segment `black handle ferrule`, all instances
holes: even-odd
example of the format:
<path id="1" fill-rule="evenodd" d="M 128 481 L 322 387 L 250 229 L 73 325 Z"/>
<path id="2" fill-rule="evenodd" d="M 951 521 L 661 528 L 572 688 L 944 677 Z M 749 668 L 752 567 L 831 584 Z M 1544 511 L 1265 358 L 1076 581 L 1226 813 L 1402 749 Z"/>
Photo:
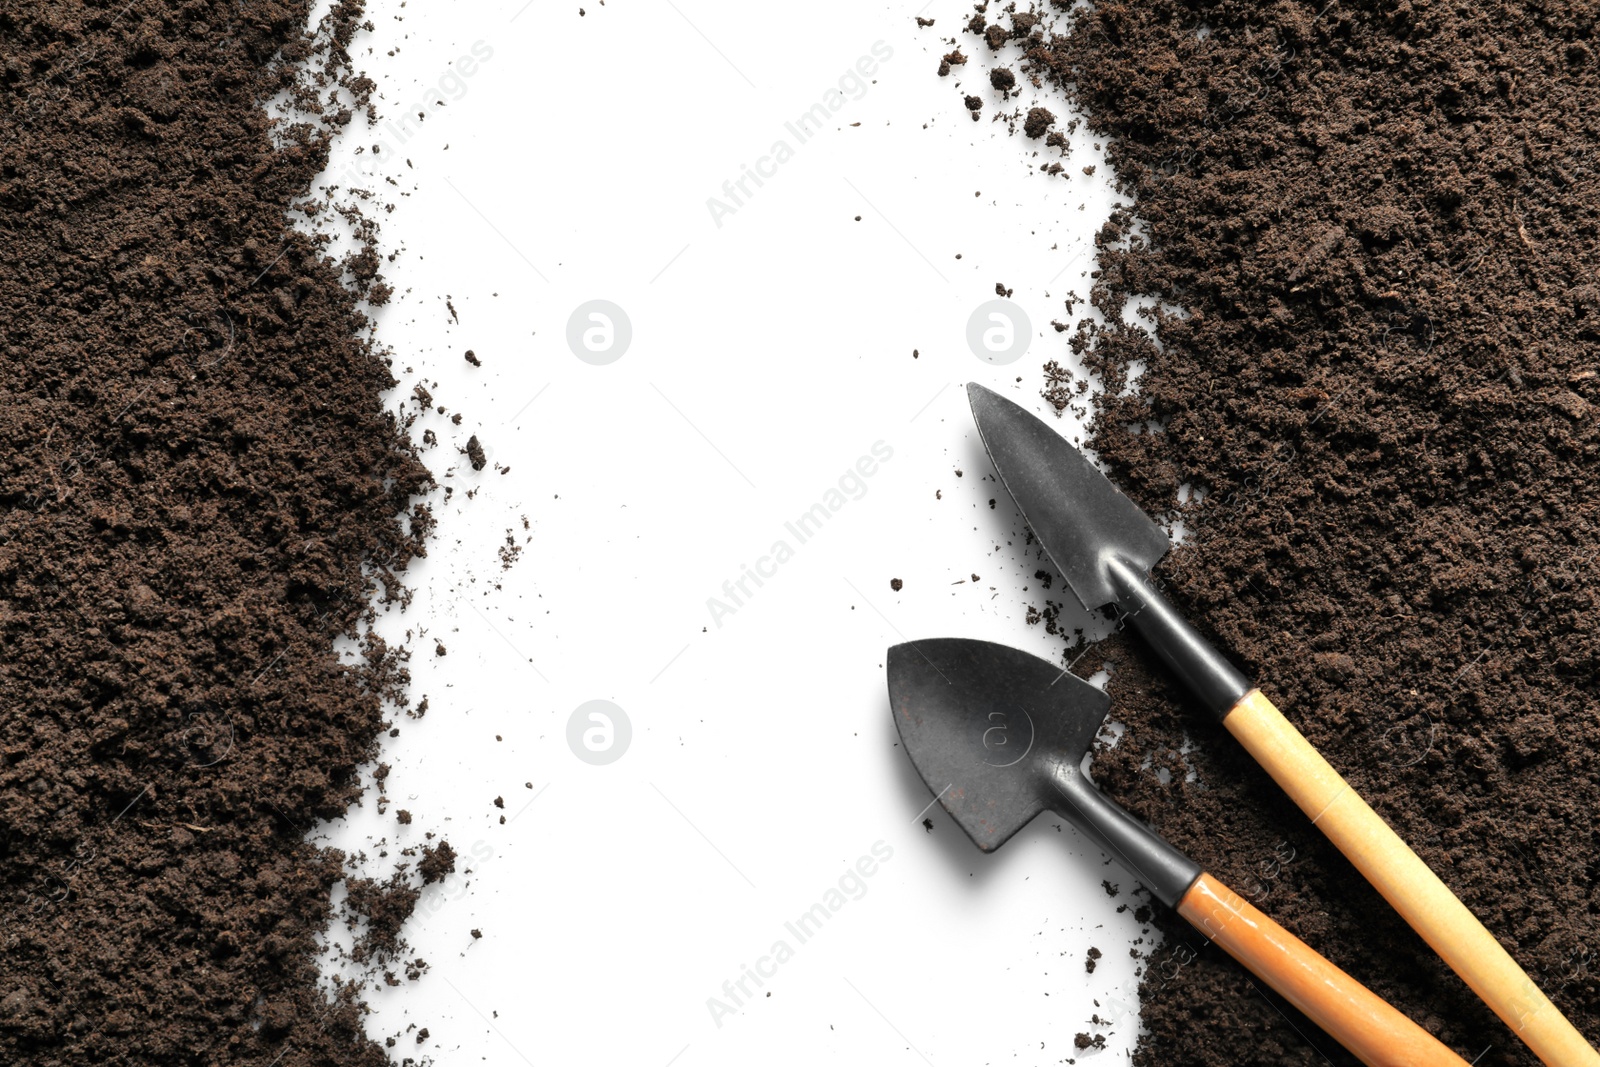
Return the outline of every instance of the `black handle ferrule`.
<path id="1" fill-rule="evenodd" d="M 1079 767 L 1062 761 L 1055 764 L 1051 773 L 1058 793 L 1055 809 L 1081 832 L 1096 842 L 1106 854 L 1136 876 L 1161 901 L 1174 908 L 1201 873 L 1200 866 L 1099 791 Z"/>
<path id="2" fill-rule="evenodd" d="M 1118 591 L 1117 605 L 1123 619 L 1144 638 L 1202 704 L 1221 719 L 1254 687 L 1246 678 L 1188 623 L 1156 589 L 1146 574 L 1117 560 L 1108 568 L 1112 582 Z"/>

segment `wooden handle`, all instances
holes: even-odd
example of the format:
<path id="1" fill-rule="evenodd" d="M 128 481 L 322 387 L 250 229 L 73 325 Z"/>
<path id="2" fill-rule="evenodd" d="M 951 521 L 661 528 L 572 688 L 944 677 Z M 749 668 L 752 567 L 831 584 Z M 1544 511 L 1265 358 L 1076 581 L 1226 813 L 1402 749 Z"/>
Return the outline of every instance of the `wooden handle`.
<path id="1" fill-rule="evenodd" d="M 1208 938 L 1275 989 L 1369 1067 L 1467 1067 L 1466 1062 L 1415 1023 L 1258 910 L 1211 875 L 1202 873 L 1178 904 L 1179 913 Z"/>
<path id="2" fill-rule="evenodd" d="M 1227 715 L 1223 723 L 1255 759 L 1424 940 L 1523 1041 L 1548 1067 L 1600 1067 L 1600 1056 L 1457 897 L 1258 690 L 1252 690 Z"/>

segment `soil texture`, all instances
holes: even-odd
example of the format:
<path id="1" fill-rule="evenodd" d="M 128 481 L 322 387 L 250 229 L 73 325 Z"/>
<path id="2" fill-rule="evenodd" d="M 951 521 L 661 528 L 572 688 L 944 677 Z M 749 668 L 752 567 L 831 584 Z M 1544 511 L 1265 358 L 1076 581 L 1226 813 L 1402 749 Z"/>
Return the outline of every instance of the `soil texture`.
<path id="1" fill-rule="evenodd" d="M 0 1060 L 12 1064 L 370 1065 L 389 1061 L 362 1033 L 358 987 L 345 984 L 331 1003 L 317 989 L 316 934 L 330 923 L 330 889 L 344 877 L 344 856 L 303 843 L 315 821 L 339 815 L 361 794 L 357 767 L 373 756 L 387 697 L 401 696 L 405 658 L 368 634 L 371 598 L 403 596 L 397 574 L 423 547 L 430 516 L 412 501 L 431 481 L 382 395 L 394 385 L 385 357 L 368 342 L 360 301 L 387 298 L 370 243 L 340 260 L 294 222 L 330 208 L 307 199 L 335 132 L 362 114 L 371 84 L 352 71 L 347 50 L 362 17 L 360 4 L 342 3 L 308 36 L 309 0 L 39 1 L 0 11 L 0 303 L 4 308 L 0 430 L 0 908 L 5 964 L 0 970 Z M 395 922 L 396 895 L 360 887 L 383 924 Z M 264 102 L 282 94 L 300 117 L 271 126 Z M 362 650 L 354 665 L 334 653 L 342 636 Z"/>
<path id="2" fill-rule="evenodd" d="M 1137 2 L 1099 2 L 1077 15 L 980 9 L 961 44 L 1082 105 L 1132 204 L 1101 231 L 1092 301 L 1112 327 L 1081 323 L 1073 344 L 1102 382 L 1091 442 L 1117 481 L 1150 513 L 1183 522 L 1188 540 L 1157 569 L 1172 598 L 1231 655 L 1503 943 L 1583 1033 L 1600 1040 L 1600 978 L 1595 971 L 1600 792 L 1600 521 L 1600 187 L 1600 82 L 1590 3 Z M 1192 707 L 1143 649 L 1117 635 L 1088 654 L 1112 662 L 1113 716 L 1128 732 L 1094 759 L 1097 781 L 1204 865 L 1474 1063 L 1530 1067 L 1538 1061 L 1417 938 L 1217 724 Z M 1163 916 L 1166 944 L 1143 970 L 1141 1064 L 1276 1065 L 1355 1061 L 1172 915 Z M 1140 293 L 1165 302 L 1139 326 L 1122 326 L 1125 302 Z M 1045 394 L 1066 406 L 1056 367 Z"/>

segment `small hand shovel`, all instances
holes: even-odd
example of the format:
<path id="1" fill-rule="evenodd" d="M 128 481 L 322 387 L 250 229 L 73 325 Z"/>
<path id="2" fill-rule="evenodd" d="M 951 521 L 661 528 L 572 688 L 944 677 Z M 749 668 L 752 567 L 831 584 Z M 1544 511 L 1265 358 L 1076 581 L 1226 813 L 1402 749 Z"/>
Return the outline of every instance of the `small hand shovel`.
<path id="1" fill-rule="evenodd" d="M 1082 454 L 1046 424 L 1013 402 L 974 384 L 967 387 L 975 421 L 999 476 L 1059 571 L 1088 610 L 1114 604 L 1121 619 L 1144 638 L 1198 700 L 1213 713 L 1324 834 L 1461 978 L 1550 1067 L 1600 1067 L 1600 1056 L 1462 902 L 1278 710 L 1270 700 L 1210 645 L 1157 590 L 1148 573 L 1170 547 L 1167 533 L 1121 492 Z"/>
<path id="2" fill-rule="evenodd" d="M 1035 657 L 1001 645 L 972 640 L 942 639 L 897 645 L 888 652 L 888 685 L 894 720 L 913 764 L 937 799 L 979 848 L 987 852 L 999 847 L 1041 811 L 1052 808 L 1134 874 L 1156 896 L 1278 992 L 1369 1067 L 1466 1067 L 1466 1062 L 1401 1013 L 1281 927 L 1103 795 L 1080 768 L 1109 708 L 1109 698 L 1097 688 Z"/>

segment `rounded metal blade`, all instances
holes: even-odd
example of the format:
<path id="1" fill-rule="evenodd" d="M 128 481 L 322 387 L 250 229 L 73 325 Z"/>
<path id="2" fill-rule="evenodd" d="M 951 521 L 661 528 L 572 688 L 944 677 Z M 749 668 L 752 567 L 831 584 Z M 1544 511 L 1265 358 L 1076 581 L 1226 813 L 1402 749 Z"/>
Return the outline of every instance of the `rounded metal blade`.
<path id="1" fill-rule="evenodd" d="M 888 654 L 888 686 L 893 717 L 909 756 L 930 790 L 980 849 L 992 852 L 1055 800 L 1051 767 L 1062 762 L 1075 767 L 1090 747 L 1109 710 L 1109 698 L 1097 688 L 1046 661 L 1003 645 L 975 640 L 950 638 L 911 642 L 892 647 Z"/>

